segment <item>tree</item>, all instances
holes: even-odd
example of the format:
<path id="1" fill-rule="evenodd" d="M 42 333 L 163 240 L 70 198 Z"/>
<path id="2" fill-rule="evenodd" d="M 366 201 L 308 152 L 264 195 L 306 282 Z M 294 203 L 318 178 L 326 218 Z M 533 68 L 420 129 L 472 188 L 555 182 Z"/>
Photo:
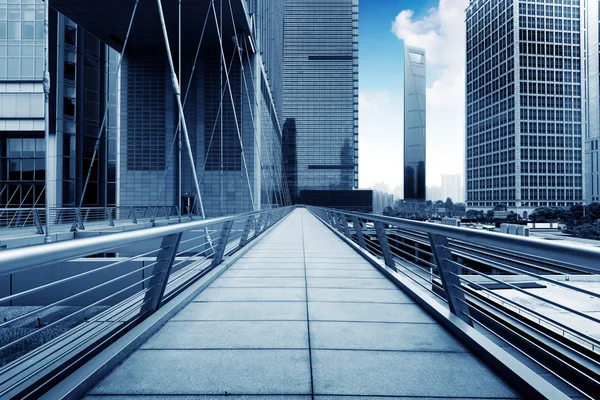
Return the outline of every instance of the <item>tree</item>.
<path id="1" fill-rule="evenodd" d="M 596 224 L 586 223 L 575 227 L 569 232 L 578 237 L 582 238 L 595 239 L 600 239 L 600 227 Z"/>
<path id="2" fill-rule="evenodd" d="M 399 213 L 395 209 L 390 206 L 386 206 L 383 211 L 383 215 L 385 216 L 398 217 Z"/>
<path id="3" fill-rule="evenodd" d="M 558 208 L 544 207 L 540 207 L 535 209 L 533 213 L 529 216 L 532 222 L 557 222 L 561 216 L 565 216 L 564 214 L 564 210 Z"/>

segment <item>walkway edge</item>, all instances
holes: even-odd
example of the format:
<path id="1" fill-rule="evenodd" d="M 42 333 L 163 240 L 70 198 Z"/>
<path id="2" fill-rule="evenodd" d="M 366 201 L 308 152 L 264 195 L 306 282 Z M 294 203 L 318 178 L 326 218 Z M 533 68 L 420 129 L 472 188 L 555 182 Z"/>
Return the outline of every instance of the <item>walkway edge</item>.
<path id="1" fill-rule="evenodd" d="M 333 228 L 318 216 L 311 212 L 316 218 L 377 269 L 408 295 L 420 306 L 467 347 L 518 391 L 530 399 L 571 399 L 566 395 L 541 377 L 531 369 L 463 321 L 434 299 L 427 292 L 402 275 L 381 263 L 379 259 L 364 251 L 355 243 Z"/>
<path id="2" fill-rule="evenodd" d="M 86 395 L 90 390 L 143 344 L 151 336 L 159 330 L 176 314 L 219 277 L 224 272 L 257 244 L 265 238 L 283 221 L 291 214 L 289 213 L 257 238 L 249 243 L 215 268 L 197 282 L 186 289 L 108 347 L 90 360 L 43 395 L 40 399 L 56 400 L 79 399 Z"/>

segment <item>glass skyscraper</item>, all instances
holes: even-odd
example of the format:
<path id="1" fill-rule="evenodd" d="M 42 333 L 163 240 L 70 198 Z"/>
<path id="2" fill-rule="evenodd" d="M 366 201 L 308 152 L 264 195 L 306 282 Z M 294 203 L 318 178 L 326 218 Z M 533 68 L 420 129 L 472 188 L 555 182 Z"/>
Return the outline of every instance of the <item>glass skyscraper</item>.
<path id="1" fill-rule="evenodd" d="M 19 0 L 0 3 L 0 206 L 17 207 L 39 207 L 45 204 L 46 167 L 45 160 L 49 156 L 51 166 L 48 179 L 50 206 L 71 206 L 78 205 L 100 127 L 111 68 L 109 57 L 113 59 L 116 53 L 89 33 L 55 10 L 49 12 L 49 70 L 50 76 L 49 149 L 46 149 L 43 82 L 44 74 L 44 0 Z M 116 201 L 116 142 L 113 128 L 116 111 L 112 108 L 109 114 L 109 123 L 100 143 L 99 150 L 83 205 L 88 206 L 114 205 Z"/>
<path id="2" fill-rule="evenodd" d="M 586 129 L 586 103 L 584 50 L 582 46 L 582 34 L 585 23 L 584 11 L 580 0 L 473 0 L 466 11 L 467 45 L 466 90 L 466 155 L 467 207 L 483 209 L 502 203 L 513 209 L 530 211 L 541 206 L 571 206 L 584 200 L 583 148 Z"/>
<path id="3" fill-rule="evenodd" d="M 285 11 L 285 29 L 283 118 L 284 169 L 292 198 L 297 202 L 303 190 L 350 190 L 358 187 L 358 0 L 287 0 Z"/>
<path id="4" fill-rule="evenodd" d="M 404 200 L 419 200 L 424 201 L 426 197 L 426 57 L 424 49 L 406 46 L 404 53 L 405 70 L 404 75 Z"/>

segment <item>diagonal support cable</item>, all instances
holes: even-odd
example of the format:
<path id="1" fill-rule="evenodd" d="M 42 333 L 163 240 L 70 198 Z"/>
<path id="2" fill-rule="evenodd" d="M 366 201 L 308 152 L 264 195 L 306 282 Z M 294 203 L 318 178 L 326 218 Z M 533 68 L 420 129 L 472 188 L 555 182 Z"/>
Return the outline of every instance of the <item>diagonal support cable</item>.
<path id="1" fill-rule="evenodd" d="M 189 138 L 187 125 L 184 113 L 183 105 L 181 99 L 181 92 L 178 78 L 176 74 L 167 31 L 161 0 L 157 0 L 157 6 L 159 13 L 159 17 L 163 34 L 167 57 L 171 74 L 172 83 L 176 98 L 181 124 L 183 134 L 188 152 L 189 159 L 192 171 L 199 206 L 202 218 L 206 219 L 201 193 L 192 150 Z M 205 230 L 208 241 L 212 247 L 212 241 L 209 235 L 207 227 Z"/>
<path id="2" fill-rule="evenodd" d="M 233 111 L 235 123 L 242 153 L 242 158 L 246 174 L 247 181 L 249 192 L 250 197 L 254 211 L 256 211 L 256 206 L 253 195 L 246 161 L 244 148 L 240 132 L 239 124 L 237 116 L 237 112 L 235 109 L 235 103 L 229 76 L 229 73 L 225 69 L 226 75 L 226 83 L 229 89 L 229 93 Z M 225 65 L 227 64 L 225 59 L 222 36 L 221 34 L 220 27 L 215 7 L 214 6 L 214 2 L 211 2 L 211 4 L 216 25 L 218 34 L 222 60 Z M 235 25 L 235 21 L 231 21 Z"/>

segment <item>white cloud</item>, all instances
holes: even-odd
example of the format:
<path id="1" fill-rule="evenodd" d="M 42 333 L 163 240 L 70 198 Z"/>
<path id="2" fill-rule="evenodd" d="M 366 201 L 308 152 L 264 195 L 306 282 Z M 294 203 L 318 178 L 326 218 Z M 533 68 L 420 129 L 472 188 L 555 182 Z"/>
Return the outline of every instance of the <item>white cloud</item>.
<path id="1" fill-rule="evenodd" d="M 406 44 L 426 48 L 428 82 L 427 95 L 427 184 L 439 184 L 441 173 L 463 173 L 464 155 L 465 75 L 465 16 L 464 11 L 470 0 L 440 0 L 437 8 L 431 8 L 425 16 L 415 19 L 414 10 L 402 10 L 392 23 L 392 32 Z"/>
<path id="2" fill-rule="evenodd" d="M 359 184 L 362 189 L 372 187 L 379 182 L 385 182 L 390 188 L 402 183 L 402 149 L 403 119 L 402 115 L 403 105 L 402 94 L 388 91 L 360 91 L 359 96 L 359 127 L 360 131 L 359 138 Z"/>

